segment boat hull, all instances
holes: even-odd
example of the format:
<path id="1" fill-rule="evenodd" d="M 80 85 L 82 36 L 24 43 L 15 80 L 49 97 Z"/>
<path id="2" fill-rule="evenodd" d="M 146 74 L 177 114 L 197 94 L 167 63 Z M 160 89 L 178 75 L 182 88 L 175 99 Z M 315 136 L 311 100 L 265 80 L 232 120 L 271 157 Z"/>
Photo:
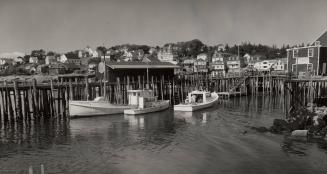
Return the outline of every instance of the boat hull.
<path id="1" fill-rule="evenodd" d="M 138 108 L 134 109 L 130 109 L 124 110 L 124 114 L 131 115 L 145 114 L 148 113 L 161 111 L 166 109 L 169 108 L 169 100 L 163 100 L 165 101 L 160 101 L 156 102 L 156 106 L 152 107 L 144 108 L 140 109 Z"/>
<path id="2" fill-rule="evenodd" d="M 134 107 L 136 106 L 123 105 L 119 105 L 111 104 L 108 102 L 87 101 L 86 101 L 69 101 L 69 114 L 71 118 L 82 117 L 87 117 L 104 115 L 119 114 L 123 113 L 125 109 L 135 108 Z"/>
<path id="3" fill-rule="evenodd" d="M 190 112 L 203 109 L 210 107 L 216 102 L 218 101 L 218 94 L 214 92 L 210 94 L 212 95 L 213 99 L 208 102 L 204 103 L 196 104 L 182 104 L 174 105 L 174 110 L 177 111 L 186 111 Z"/>

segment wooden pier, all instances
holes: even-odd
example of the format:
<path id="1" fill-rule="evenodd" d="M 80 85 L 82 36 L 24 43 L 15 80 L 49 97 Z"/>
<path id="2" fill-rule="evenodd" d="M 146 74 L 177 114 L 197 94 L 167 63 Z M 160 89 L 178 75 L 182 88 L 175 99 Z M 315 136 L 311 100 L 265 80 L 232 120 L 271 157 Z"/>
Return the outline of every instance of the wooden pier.
<path id="1" fill-rule="evenodd" d="M 327 97 L 327 79 L 294 79 L 290 80 L 286 80 L 284 89 L 285 89 L 284 95 L 285 107 L 287 109 L 286 113 L 287 117 L 291 117 L 296 116 L 297 111 L 303 109 L 307 109 L 309 103 L 313 103 L 316 98 L 318 98 Z"/>
<path id="2" fill-rule="evenodd" d="M 275 76 L 249 76 L 245 77 L 211 78 L 207 76 L 203 76 L 195 75 L 170 78 L 163 75 L 159 78 L 151 75 L 147 81 L 145 76 L 139 76 L 133 77 L 126 76 L 122 78 L 117 77 L 116 82 L 96 81 L 95 83 L 89 76 L 74 78 L 70 78 L 66 77 L 59 80 L 51 80 L 47 82 L 38 83 L 35 79 L 24 81 L 8 81 L 0 82 L 0 125 L 4 124 L 35 120 L 50 119 L 54 118 L 65 119 L 68 114 L 68 104 L 69 100 L 92 100 L 98 96 L 105 96 L 105 99 L 111 103 L 120 104 L 128 104 L 127 90 L 132 89 L 145 89 L 147 85 L 152 89 L 159 99 L 163 99 L 170 100 L 172 105 L 183 102 L 188 93 L 199 88 L 215 91 L 225 96 L 236 96 L 248 94 L 257 95 L 259 92 L 264 94 L 283 93 L 285 77 Z"/>

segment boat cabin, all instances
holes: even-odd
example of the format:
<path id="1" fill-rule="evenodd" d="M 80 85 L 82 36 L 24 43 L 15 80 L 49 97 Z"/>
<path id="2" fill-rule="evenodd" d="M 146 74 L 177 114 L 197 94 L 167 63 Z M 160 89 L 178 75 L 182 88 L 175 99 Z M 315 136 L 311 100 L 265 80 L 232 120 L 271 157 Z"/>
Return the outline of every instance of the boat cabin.
<path id="1" fill-rule="evenodd" d="M 211 93 L 206 91 L 193 91 L 187 95 L 189 96 L 188 97 L 185 102 L 188 103 L 203 103 L 207 102 L 207 98 L 211 97 Z"/>
<path id="2" fill-rule="evenodd" d="M 135 105 L 139 107 L 140 108 L 144 108 L 150 106 L 152 102 L 153 102 L 157 101 L 157 97 L 154 96 L 154 91 L 152 90 L 128 90 L 127 93 L 128 93 L 128 97 L 129 105 Z"/>

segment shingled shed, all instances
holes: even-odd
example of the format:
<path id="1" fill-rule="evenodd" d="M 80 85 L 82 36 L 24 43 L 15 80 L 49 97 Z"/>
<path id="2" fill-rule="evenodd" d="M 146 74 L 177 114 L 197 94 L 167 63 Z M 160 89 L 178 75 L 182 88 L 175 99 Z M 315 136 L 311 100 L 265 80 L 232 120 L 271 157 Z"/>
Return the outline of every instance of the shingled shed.
<path id="1" fill-rule="evenodd" d="M 311 45 L 302 47 L 295 47 L 287 50 L 288 71 L 293 73 L 295 74 L 306 73 L 310 73 L 316 75 L 327 75 L 327 31 L 324 33 L 317 39 Z"/>
<path id="2" fill-rule="evenodd" d="M 106 62 L 108 77 L 110 82 L 115 82 L 118 76 L 121 79 L 128 76 L 132 78 L 134 77 L 137 80 L 138 76 L 147 78 L 147 70 L 148 72 L 148 76 L 151 77 L 157 77 L 159 80 L 164 74 L 165 78 L 173 78 L 174 76 L 174 69 L 180 67 L 178 66 L 168 62 L 108 62 L 110 61 Z"/>

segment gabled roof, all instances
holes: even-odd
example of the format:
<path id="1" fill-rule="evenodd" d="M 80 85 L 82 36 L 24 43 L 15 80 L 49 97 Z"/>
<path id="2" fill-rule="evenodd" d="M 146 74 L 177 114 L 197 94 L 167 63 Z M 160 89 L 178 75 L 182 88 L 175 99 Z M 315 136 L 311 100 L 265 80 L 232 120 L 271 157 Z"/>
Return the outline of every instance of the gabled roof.
<path id="1" fill-rule="evenodd" d="M 186 59 L 182 62 L 185 64 L 192 64 L 196 61 L 193 59 Z"/>
<path id="2" fill-rule="evenodd" d="M 319 38 L 314 41 L 319 41 L 321 46 L 326 47 L 327 47 L 327 31 L 325 31 Z M 315 43 L 312 43 L 313 46 Z"/>
<path id="3" fill-rule="evenodd" d="M 143 69 L 148 68 L 152 69 L 169 68 L 176 68 L 180 67 L 169 62 L 118 62 L 106 61 L 106 65 L 111 68 L 114 69 Z"/>
<path id="4" fill-rule="evenodd" d="M 142 61 L 145 62 L 147 62 L 147 60 L 151 62 L 161 62 L 156 56 L 146 55 L 144 56 Z"/>
<path id="5" fill-rule="evenodd" d="M 78 55 L 76 54 L 68 53 L 64 55 L 67 57 L 65 58 L 70 59 L 79 59 Z"/>

